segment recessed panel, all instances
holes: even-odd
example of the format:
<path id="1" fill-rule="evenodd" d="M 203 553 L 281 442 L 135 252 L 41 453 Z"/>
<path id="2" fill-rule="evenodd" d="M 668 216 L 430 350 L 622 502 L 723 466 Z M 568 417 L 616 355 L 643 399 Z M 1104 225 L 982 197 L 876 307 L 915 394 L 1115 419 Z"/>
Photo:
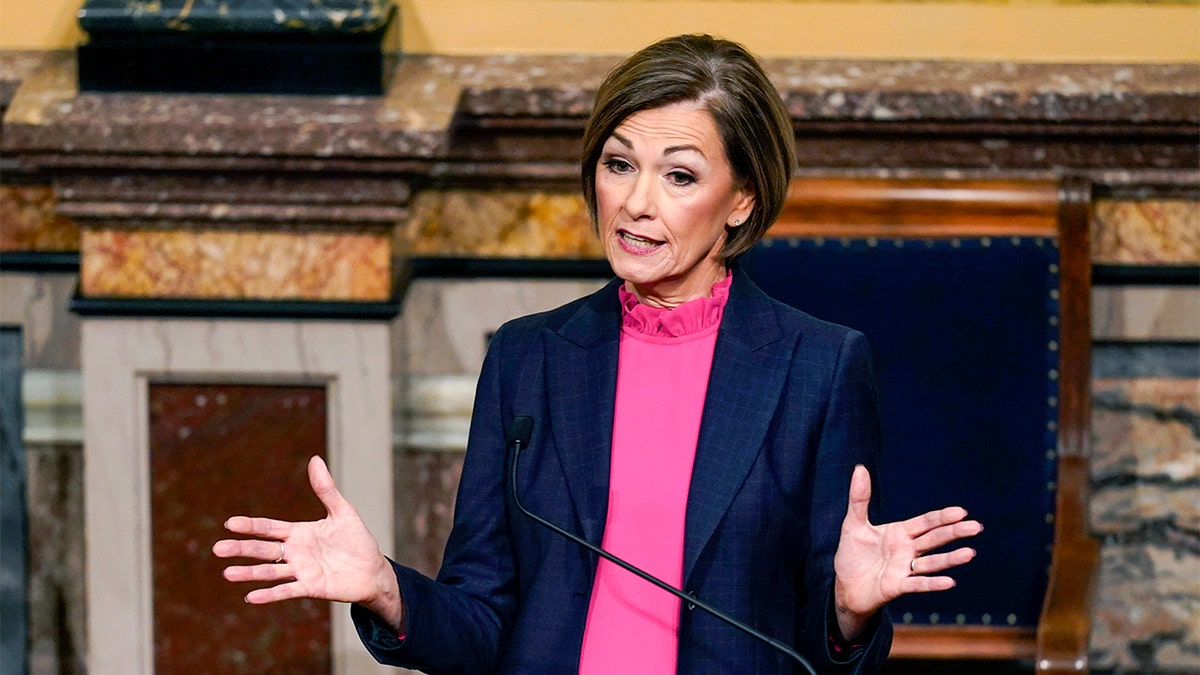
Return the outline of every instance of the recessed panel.
<path id="1" fill-rule="evenodd" d="M 262 607 L 245 604 L 242 597 L 254 586 L 230 584 L 220 576 L 226 562 L 211 555 L 211 544 L 227 535 L 222 525 L 227 516 L 238 514 L 257 515 L 296 521 L 322 518 L 325 511 L 308 487 L 306 468 L 308 457 L 326 452 L 326 391 L 321 386 L 289 386 L 150 384 L 149 415 L 155 672 L 160 673 L 317 673 L 330 671 L 330 615 L 328 602 L 300 599 Z"/>

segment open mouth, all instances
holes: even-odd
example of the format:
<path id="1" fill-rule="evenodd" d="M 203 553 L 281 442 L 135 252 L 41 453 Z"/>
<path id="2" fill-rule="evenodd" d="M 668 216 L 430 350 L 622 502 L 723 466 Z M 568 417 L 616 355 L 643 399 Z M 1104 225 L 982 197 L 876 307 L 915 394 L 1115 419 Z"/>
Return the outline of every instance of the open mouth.
<path id="1" fill-rule="evenodd" d="M 664 244 L 665 242 L 636 235 L 624 230 L 618 230 L 617 234 L 621 242 L 629 249 L 636 251 L 650 251 Z"/>

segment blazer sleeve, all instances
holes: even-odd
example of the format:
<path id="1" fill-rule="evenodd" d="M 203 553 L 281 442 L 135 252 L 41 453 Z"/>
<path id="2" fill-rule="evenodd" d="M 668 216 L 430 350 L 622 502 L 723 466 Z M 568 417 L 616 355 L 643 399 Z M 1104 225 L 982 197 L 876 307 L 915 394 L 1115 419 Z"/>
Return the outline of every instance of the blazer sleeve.
<path id="1" fill-rule="evenodd" d="M 804 653 L 825 658 L 824 673 L 872 673 L 881 667 L 890 649 L 892 630 L 884 608 L 857 641 L 864 646 L 847 655 L 834 653 L 829 639 L 835 626 L 831 624 L 833 596 L 833 558 L 839 542 L 842 521 L 847 511 L 850 478 L 856 464 L 863 464 L 869 470 L 872 480 L 872 498 L 869 511 L 872 522 L 879 522 L 880 498 L 877 476 L 881 443 L 878 401 L 867 339 L 858 331 L 848 331 L 842 341 L 831 379 L 830 394 L 822 424 L 815 458 L 810 530 L 812 539 L 803 581 L 808 600 L 801 609 L 799 640 Z"/>
<path id="2" fill-rule="evenodd" d="M 456 502 L 453 527 L 445 551 L 443 565 L 436 581 L 410 568 L 393 563 L 404 603 L 407 630 L 402 640 L 392 634 L 375 616 L 361 607 L 352 607 L 352 616 L 363 643 L 380 663 L 418 669 L 431 673 L 481 673 L 494 671 L 502 653 L 507 632 L 516 610 L 516 579 L 512 544 L 508 530 L 504 494 L 505 478 L 506 438 L 501 411 L 501 370 L 504 329 L 495 334 L 483 365 L 476 394 L 463 472 Z"/>

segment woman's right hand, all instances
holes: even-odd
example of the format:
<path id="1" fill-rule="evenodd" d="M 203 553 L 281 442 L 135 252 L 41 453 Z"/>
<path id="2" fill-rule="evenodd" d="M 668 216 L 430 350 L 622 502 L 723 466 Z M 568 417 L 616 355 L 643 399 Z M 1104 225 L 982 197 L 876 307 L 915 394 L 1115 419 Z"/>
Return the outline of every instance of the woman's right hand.
<path id="1" fill-rule="evenodd" d="M 219 558 L 254 558 L 265 562 L 248 565 L 231 565 L 224 570 L 224 577 L 231 582 L 279 582 L 272 586 L 251 591 L 244 597 L 248 604 L 262 604 L 303 597 L 360 604 L 375 613 L 400 635 L 404 633 L 404 611 L 397 580 L 390 563 L 379 549 L 377 542 L 353 506 L 339 492 L 325 463 L 317 456 L 308 463 L 308 476 L 313 490 L 327 510 L 326 518 L 310 522 L 291 522 L 258 517 L 233 516 L 224 523 L 228 531 L 253 539 L 223 539 L 214 544 L 212 551 Z"/>

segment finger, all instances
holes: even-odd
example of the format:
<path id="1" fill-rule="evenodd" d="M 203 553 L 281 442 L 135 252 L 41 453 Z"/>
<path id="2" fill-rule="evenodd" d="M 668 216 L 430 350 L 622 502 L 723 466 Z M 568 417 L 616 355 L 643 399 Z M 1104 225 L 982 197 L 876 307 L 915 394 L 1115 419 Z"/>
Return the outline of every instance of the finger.
<path id="1" fill-rule="evenodd" d="M 213 546 L 213 552 L 217 557 L 226 558 L 242 557 L 258 559 L 271 562 L 284 558 L 285 550 L 279 541 L 247 540 L 240 540 L 226 539 L 216 542 Z"/>
<path id="2" fill-rule="evenodd" d="M 226 529 L 237 534 L 274 539 L 286 539 L 290 534 L 294 524 L 290 522 L 267 518 L 240 516 L 232 516 L 223 523 Z"/>
<path id="3" fill-rule="evenodd" d="M 335 514 L 344 512 L 348 509 L 352 508 L 350 504 L 339 492 L 327 466 L 321 457 L 313 455 L 308 464 L 308 474 L 311 486 L 314 492 L 330 514 Z"/>
<path id="4" fill-rule="evenodd" d="M 245 557 L 250 557 L 242 552 L 245 547 L 246 540 L 239 540 L 225 539 L 215 542 L 212 548 L 212 552 L 218 557 L 222 558 Z"/>
<path id="5" fill-rule="evenodd" d="M 871 486 L 869 473 L 865 466 L 860 464 L 855 466 L 852 475 L 849 490 L 849 501 L 846 519 L 855 523 L 868 524 L 868 510 L 871 493 Z"/>
<path id="6" fill-rule="evenodd" d="M 922 556 L 915 559 L 910 568 L 913 574 L 918 576 L 936 573 L 967 563 L 976 557 L 977 553 L 973 548 L 963 547 L 950 552 Z"/>
<path id="7" fill-rule="evenodd" d="M 904 528 L 910 537 L 916 538 L 936 528 L 962 521 L 967 517 L 967 511 L 960 506 L 952 506 L 930 511 L 903 521 Z"/>
<path id="8" fill-rule="evenodd" d="M 292 579 L 292 572 L 286 563 L 278 564 L 265 564 L 230 566 L 224 569 L 222 575 L 226 580 L 233 582 L 268 582 Z"/>
<path id="9" fill-rule="evenodd" d="M 288 582 L 268 588 L 254 590 L 248 593 L 244 598 L 247 603 L 252 604 L 262 604 L 304 597 L 308 597 L 302 590 L 301 585 L 297 582 Z"/>
<path id="10" fill-rule="evenodd" d="M 983 531 L 983 525 L 977 521 L 969 520 L 938 527 L 913 540 L 913 544 L 918 552 L 933 550 L 960 539 L 977 535 Z"/>
<path id="11" fill-rule="evenodd" d="M 934 592 L 948 590 L 955 587 L 956 583 L 951 577 L 943 576 L 930 577 L 926 576 L 912 576 L 904 579 L 900 584 L 900 590 L 902 594 Z"/>

